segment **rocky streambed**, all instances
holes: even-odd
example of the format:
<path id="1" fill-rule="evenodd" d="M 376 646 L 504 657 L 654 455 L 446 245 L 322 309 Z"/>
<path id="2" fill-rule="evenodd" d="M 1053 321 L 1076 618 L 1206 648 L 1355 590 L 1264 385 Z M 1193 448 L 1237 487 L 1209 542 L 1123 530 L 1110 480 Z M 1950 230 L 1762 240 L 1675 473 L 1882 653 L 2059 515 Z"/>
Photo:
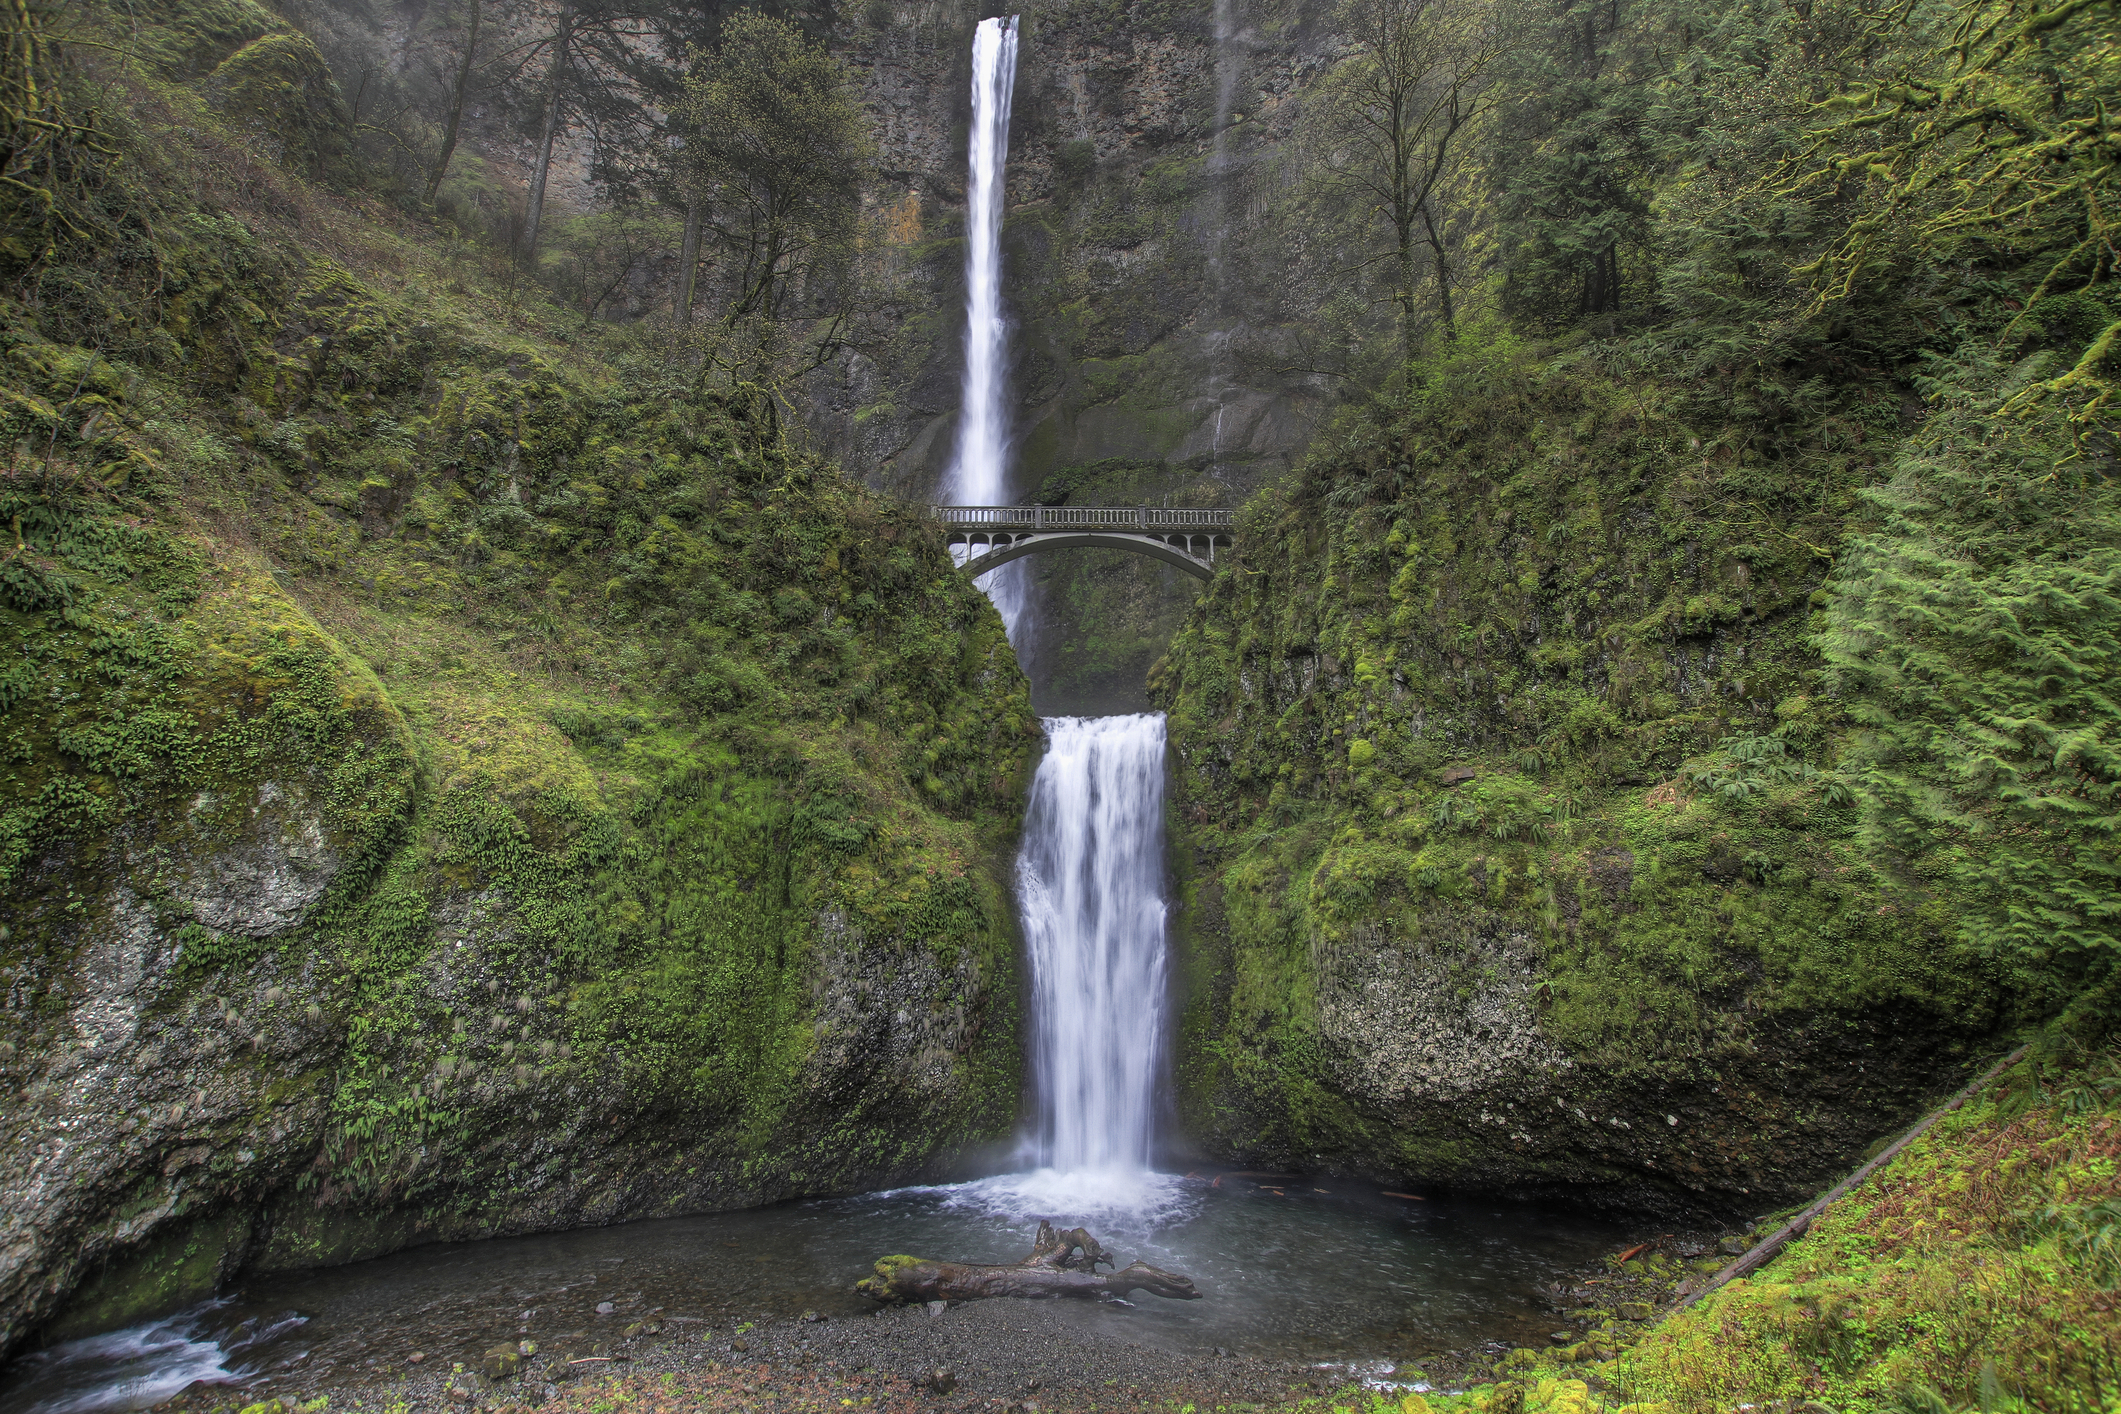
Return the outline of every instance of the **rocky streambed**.
<path id="1" fill-rule="evenodd" d="M 628 1409 L 1007 1409 L 1022 1414 L 1053 1410 L 1227 1405 L 1290 1406 L 1377 1389 L 1446 1389 L 1572 1379 L 1599 1389 L 1604 1367 L 1645 1332 L 1664 1309 L 1745 1245 L 1745 1237 L 1699 1233 L 1653 1235 L 1564 1274 L 1540 1289 L 1540 1313 L 1491 1338 L 1401 1361 L 1287 1359 L 1211 1347 L 1186 1351 L 1084 1325 L 1072 1303 L 993 1301 L 749 1319 L 652 1316 L 628 1321 L 610 1302 L 571 1332 L 540 1342 L 517 1328 L 467 1360 L 412 1348 L 390 1352 L 326 1381 L 306 1381 L 292 1370 L 268 1387 L 196 1386 L 154 1408 L 167 1414 L 292 1414 L 327 1408 L 334 1414 L 401 1414 L 419 1410 L 566 1411 Z M 506 1326 L 508 1313 L 495 1313 L 496 1332 Z"/>

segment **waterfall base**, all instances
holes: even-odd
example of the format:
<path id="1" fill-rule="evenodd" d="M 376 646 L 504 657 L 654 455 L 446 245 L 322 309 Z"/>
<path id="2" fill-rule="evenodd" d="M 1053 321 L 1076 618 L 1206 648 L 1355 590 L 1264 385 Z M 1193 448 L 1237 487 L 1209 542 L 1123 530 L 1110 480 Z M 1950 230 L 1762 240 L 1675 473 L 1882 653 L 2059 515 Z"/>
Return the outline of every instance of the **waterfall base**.
<path id="1" fill-rule="evenodd" d="M 408 1352 L 425 1351 L 421 1372 L 472 1361 L 499 1339 L 532 1339 L 556 1351 L 657 1321 L 669 1339 L 721 1332 L 721 1359 L 737 1325 L 816 1312 L 836 1332 L 881 1309 L 852 1288 L 877 1255 L 880 1233 L 896 1246 L 1006 1265 L 1023 1254 L 1040 1216 L 1088 1214 L 1080 1195 L 1123 1191 L 1126 1175 L 1047 1172 L 525 1237 L 430 1245 L 359 1263 L 250 1281 L 228 1300 L 175 1320 L 32 1354 L 0 1372 L 0 1414 L 118 1414 L 157 1403 L 193 1377 L 248 1391 L 244 1400 L 339 1390 L 409 1377 Z M 1231 1174 L 1216 1188 L 1212 1172 L 1197 1178 L 1135 1173 L 1130 1185 L 1153 1205 L 1130 1215 L 1115 1206 L 1093 1221 L 1103 1242 L 1194 1280 L 1203 1300 L 971 1302 L 934 1326 L 966 1319 L 1022 1342 L 981 1362 L 1082 1361 L 1082 1344 L 1172 1352 L 1182 1363 L 1220 1347 L 1246 1357 L 1364 1369 L 1492 1340 L 1543 1345 L 1553 1324 L 1540 1291 L 1625 1245 L 1627 1228 L 1579 1213 L 1475 1200 L 1412 1202 L 1383 1198 L 1373 1186 L 1323 1178 L 1269 1188 Z"/>

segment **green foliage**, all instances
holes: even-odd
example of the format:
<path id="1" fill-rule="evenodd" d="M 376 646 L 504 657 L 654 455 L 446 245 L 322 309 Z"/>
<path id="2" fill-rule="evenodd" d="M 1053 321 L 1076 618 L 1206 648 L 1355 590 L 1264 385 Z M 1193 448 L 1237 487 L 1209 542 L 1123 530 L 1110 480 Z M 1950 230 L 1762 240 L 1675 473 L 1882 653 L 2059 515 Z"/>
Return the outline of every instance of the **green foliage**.
<path id="1" fill-rule="evenodd" d="M 1922 434 L 1903 445 L 1891 478 L 1868 495 L 1882 517 L 1879 529 L 1852 539 L 1836 579 L 1826 656 L 1861 728 L 1856 759 L 1872 824 L 1885 848 L 1944 854 L 1967 889 L 1963 931 L 1982 947 L 2040 958 L 2070 953 L 2072 967 L 2110 968 L 2121 945 L 2116 904 L 2116 710 L 2110 686 L 2121 641 L 2121 503 L 2104 466 L 2072 455 L 2070 429 L 2058 411 L 2007 421 L 1996 412 L 2041 366 L 2037 357 L 2013 372 L 1987 362 L 1938 366 L 1928 384 L 1938 408 Z"/>
<path id="2" fill-rule="evenodd" d="M 736 273 L 726 288 L 722 335 L 709 342 L 711 360 L 730 376 L 765 381 L 782 374 L 766 332 L 794 312 L 789 302 L 799 290 L 814 308 L 834 303 L 830 290 L 848 284 L 863 175 L 873 156 L 867 125 L 842 64 L 790 23 L 756 10 L 739 10 L 725 21 L 714 50 L 697 54 L 681 114 L 685 137 L 683 157 L 688 198 L 702 207 L 706 228 L 727 252 Z M 811 368 L 837 348 L 837 319 L 822 346 L 805 351 L 801 363 Z"/>
<path id="3" fill-rule="evenodd" d="M 477 283 L 477 267 L 336 205 L 338 264 L 295 228 L 316 198 L 296 172 L 251 166 L 240 196 L 179 179 L 170 157 L 248 142 L 233 79 L 277 82 L 260 37 L 242 9 L 198 11 L 199 76 L 220 73 L 226 92 L 128 69 L 147 102 L 116 127 L 130 160 L 97 190 L 103 214 L 154 211 L 115 240 L 45 250 L 0 303 L 0 419 L 12 457 L 0 478 L 0 876 L 10 896 L 9 958 L 56 977 L 84 928 L 107 926 L 114 912 L 175 942 L 177 996 L 299 974 L 319 1067 L 270 1081 L 330 1113 L 318 1168 L 348 1223 L 399 1206 L 472 1230 L 524 1194 L 510 1167 L 523 1135 L 592 1085 L 604 1107 L 679 1127 L 728 1171 L 665 1177 L 722 1194 L 791 1192 L 917 1169 L 939 1151 L 1004 1130 L 1016 1106 L 1009 909 L 997 879 L 1037 726 L 992 607 L 954 570 L 931 524 L 783 440 L 773 397 L 749 386 L 710 396 L 629 339 Z M 878 1081 L 879 1110 L 814 1111 L 820 979 L 876 965 L 883 950 L 946 1001 L 961 1000 L 976 1036 L 918 1091 Z M 188 900 L 229 849 L 254 849 L 284 828 L 330 881 L 295 927 L 263 939 L 218 932 Z M 609 221 L 558 240 L 562 258 L 609 242 Z M 183 145 L 163 142 L 169 110 L 199 126 Z"/>
<path id="4" fill-rule="evenodd" d="M 1728 1407 L 1729 1400 L 1801 1397 L 1846 1410 L 2097 1410 L 2121 1370 L 2101 1309 L 2109 1302 L 2116 1212 L 2111 1100 L 2075 1114 L 2058 1102 L 2078 1078 L 2113 1068 L 2113 1057 L 2094 1054 L 2065 1067 L 2044 1085 L 2031 1065 L 1940 1123 L 1905 1154 L 1833 1207 L 1764 1272 L 1724 1288 L 1693 1310 L 1670 1319 L 1603 1373 L 1623 1398 L 1664 1402 L 1677 1414 Z"/>
<path id="5" fill-rule="evenodd" d="M 2042 6 L 2035 0 L 1962 0 L 1932 33 L 1909 11 L 1889 11 L 1864 40 L 1893 42 L 1900 52 L 1827 101 L 1833 120 L 1821 124 L 1789 164 L 1798 192 L 1836 191 L 1860 184 L 1864 207 L 1820 258 L 1795 272 L 1813 278 L 1822 304 L 1843 300 L 1907 251 L 1941 264 L 1969 257 L 1987 263 L 2026 266 L 2038 277 L 2023 312 L 2036 319 L 2043 299 L 2071 290 L 2090 291 L 2111 278 L 2117 181 L 2109 147 L 2111 98 L 2120 84 L 2121 21 L 2108 5 L 2077 0 Z M 2121 338 L 2121 319 L 2110 319 L 2065 373 L 2028 384 L 2013 399 L 2018 407 L 2049 397 L 2061 398 L 2079 429 L 2093 431 L 2111 395 L 2107 364 Z"/>

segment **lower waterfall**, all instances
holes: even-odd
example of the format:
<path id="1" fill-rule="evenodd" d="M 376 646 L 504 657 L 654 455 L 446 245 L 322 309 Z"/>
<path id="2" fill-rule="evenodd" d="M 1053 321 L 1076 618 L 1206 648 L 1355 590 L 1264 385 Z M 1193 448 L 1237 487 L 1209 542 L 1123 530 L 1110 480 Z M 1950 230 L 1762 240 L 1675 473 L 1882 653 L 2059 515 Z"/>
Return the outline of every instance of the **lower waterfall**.
<path id="1" fill-rule="evenodd" d="M 1033 993 L 1033 1067 L 1038 1099 L 1037 1159 L 1044 1168 L 1066 1172 L 1143 1173 L 1153 1157 L 1157 1083 L 1163 1066 L 1166 908 L 1163 890 L 1162 827 L 1165 721 L 1161 713 L 1110 717 L 1047 719 L 1049 745 L 1031 790 L 1017 870 Z"/>

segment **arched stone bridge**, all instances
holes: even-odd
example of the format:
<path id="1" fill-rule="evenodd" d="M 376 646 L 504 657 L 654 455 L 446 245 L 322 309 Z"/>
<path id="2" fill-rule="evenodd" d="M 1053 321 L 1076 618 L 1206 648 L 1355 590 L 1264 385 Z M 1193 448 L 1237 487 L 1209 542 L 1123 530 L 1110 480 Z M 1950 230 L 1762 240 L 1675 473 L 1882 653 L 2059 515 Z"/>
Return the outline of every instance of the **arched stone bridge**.
<path id="1" fill-rule="evenodd" d="M 965 550 L 963 569 L 974 578 L 1012 560 L 1043 551 L 1071 548 L 1114 548 L 1142 554 L 1164 561 L 1204 580 L 1212 577 L 1216 555 L 1234 547 L 1234 511 L 1226 509 L 1177 509 L 1141 506 L 1117 507 L 1065 506 L 935 506 L 932 513 L 945 526 L 949 546 Z"/>

